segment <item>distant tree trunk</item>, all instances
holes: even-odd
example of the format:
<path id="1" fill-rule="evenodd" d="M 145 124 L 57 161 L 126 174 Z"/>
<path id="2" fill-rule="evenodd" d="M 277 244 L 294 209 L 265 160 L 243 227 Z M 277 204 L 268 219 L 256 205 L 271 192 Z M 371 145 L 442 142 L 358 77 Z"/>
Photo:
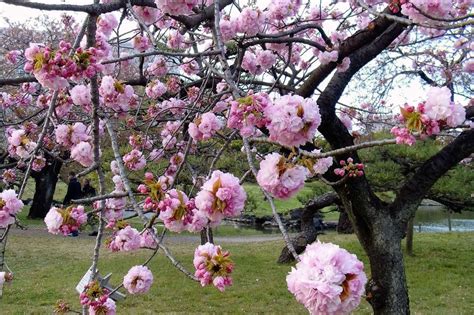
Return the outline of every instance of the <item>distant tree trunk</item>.
<path id="1" fill-rule="evenodd" d="M 334 191 L 329 193 L 325 194 L 308 203 L 303 210 L 301 217 L 301 231 L 296 237 L 291 240 L 293 244 L 297 253 L 299 254 L 303 252 L 307 245 L 313 243 L 317 238 L 317 231 L 313 221 L 314 217 L 319 211 L 321 209 L 325 207 L 333 204 L 338 201 L 338 196 Z M 286 245 L 282 250 L 280 255 L 278 259 L 278 263 L 288 263 L 294 261 L 294 257 L 289 251 Z"/>
<path id="2" fill-rule="evenodd" d="M 47 156 L 47 162 L 45 167 L 39 172 L 32 172 L 32 176 L 35 181 L 35 193 L 33 198 L 33 202 L 28 215 L 28 218 L 44 218 L 51 207 L 56 186 L 58 180 L 58 176 L 60 172 L 62 166 L 62 162 L 50 157 L 49 159 Z"/>
<path id="3" fill-rule="evenodd" d="M 354 233 L 354 228 L 353 230 L 352 224 L 347 213 L 344 208 L 345 207 L 339 207 L 340 214 L 336 230 L 339 234 L 350 234 Z"/>

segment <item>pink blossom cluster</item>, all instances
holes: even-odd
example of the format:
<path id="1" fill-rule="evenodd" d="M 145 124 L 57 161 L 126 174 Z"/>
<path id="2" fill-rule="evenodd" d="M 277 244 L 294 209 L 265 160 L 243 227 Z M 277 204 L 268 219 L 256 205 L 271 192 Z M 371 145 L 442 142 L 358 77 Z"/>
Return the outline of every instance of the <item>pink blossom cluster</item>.
<path id="1" fill-rule="evenodd" d="M 160 106 L 161 108 L 164 112 L 168 111 L 175 115 L 179 116 L 183 114 L 186 108 L 186 102 L 177 98 L 171 98 L 163 101 Z"/>
<path id="2" fill-rule="evenodd" d="M 112 32 L 118 25 L 118 21 L 114 14 L 112 13 L 108 13 L 106 14 L 100 15 L 97 20 L 97 32 L 104 34 L 108 39 L 112 33 Z"/>
<path id="3" fill-rule="evenodd" d="M 79 106 L 81 106 L 86 110 L 91 109 L 92 97 L 90 91 L 90 87 L 83 85 L 77 85 L 70 89 L 69 92 L 73 103 Z"/>
<path id="4" fill-rule="evenodd" d="M 254 9 L 247 7 L 242 10 L 240 14 L 237 18 L 237 24 L 236 22 L 237 32 L 244 33 L 248 36 L 255 36 L 259 32 L 263 30 L 264 22 L 265 24 L 266 17 L 265 13 L 258 9 Z"/>
<path id="5" fill-rule="evenodd" d="M 207 216 L 211 223 L 217 225 L 226 217 L 239 216 L 244 207 L 247 196 L 245 191 L 240 184 L 239 179 L 230 173 L 224 173 L 217 170 L 212 173 L 211 178 L 204 183 L 195 199 L 196 208 L 203 212 Z"/>
<path id="6" fill-rule="evenodd" d="M 152 63 L 148 65 L 147 69 L 147 73 L 154 76 L 161 77 L 165 76 L 168 72 L 168 67 L 166 61 L 163 57 L 159 56 L 160 57 L 155 57 L 155 58 Z"/>
<path id="7" fill-rule="evenodd" d="M 78 231 L 83 224 L 87 222 L 87 216 L 84 210 L 84 207 L 80 205 L 75 207 L 74 205 L 66 208 L 62 208 L 52 207 L 48 212 L 44 220 L 47 227 L 49 233 L 55 234 L 59 234 L 60 232 L 65 236 L 71 233 L 71 232 Z"/>
<path id="8" fill-rule="evenodd" d="M 421 138 L 439 133 L 442 127 L 447 126 L 452 127 L 456 127 L 464 122 L 466 118 L 466 110 L 462 105 L 451 101 L 451 91 L 446 87 L 431 87 L 428 92 L 426 101 L 419 104 L 416 108 L 407 104 L 399 109 L 402 111 L 398 119 L 407 126 L 405 128 L 393 127 L 391 133 L 396 136 L 397 143 L 404 143 L 410 145 L 416 142 L 412 134 L 413 131 L 419 131 Z"/>
<path id="9" fill-rule="evenodd" d="M 144 184 L 139 185 L 137 189 L 140 193 L 148 195 L 144 202 L 144 209 L 148 211 L 155 211 L 159 210 L 159 203 L 165 196 L 166 192 L 172 184 L 173 181 L 172 178 L 166 176 L 162 176 L 156 179 L 151 172 L 146 172 L 145 177 Z"/>
<path id="10" fill-rule="evenodd" d="M 157 244 L 153 235 L 154 234 L 156 234 L 156 229 L 153 228 L 153 229 L 148 228 L 141 232 L 140 237 L 140 248 L 149 248 L 153 249 L 156 248 Z"/>
<path id="11" fill-rule="evenodd" d="M 147 150 L 151 150 L 153 145 L 153 141 L 151 140 L 150 136 L 146 136 L 139 134 L 134 134 L 130 136 L 129 137 L 129 144 L 131 145 L 133 149 L 141 150 L 145 149 Z"/>
<path id="12" fill-rule="evenodd" d="M 229 128 L 239 129 L 240 133 L 243 137 L 248 137 L 256 135 L 257 131 L 257 128 L 263 128 L 269 121 L 264 115 L 265 110 L 271 103 L 268 94 L 263 92 L 254 94 L 250 92 L 248 96 L 231 102 L 231 107 L 227 124 Z"/>
<path id="13" fill-rule="evenodd" d="M 257 182 L 263 189 L 279 199 L 287 199 L 295 195 L 303 186 L 308 175 L 308 171 L 305 167 L 288 163 L 284 157 L 275 152 L 267 155 L 260 163 L 260 169 L 257 175 Z"/>
<path id="14" fill-rule="evenodd" d="M 341 160 L 339 164 L 340 164 L 341 168 L 336 168 L 334 171 L 335 174 L 342 177 L 346 175 L 346 172 L 349 177 L 359 177 L 364 175 L 364 164 L 360 163 L 354 163 L 353 159 L 348 157 L 347 161 Z"/>
<path id="15" fill-rule="evenodd" d="M 214 136 L 215 133 L 223 127 L 222 123 L 213 112 L 208 112 L 197 118 L 193 122 L 189 124 L 189 135 L 196 141 L 207 140 Z"/>
<path id="16" fill-rule="evenodd" d="M 162 146 L 164 150 L 169 150 L 174 148 L 177 142 L 177 137 L 176 139 L 178 129 L 180 128 L 181 124 L 179 121 L 173 121 L 175 122 L 168 121 L 165 125 L 160 134 L 160 135 L 162 139 Z"/>
<path id="17" fill-rule="evenodd" d="M 169 76 L 166 81 L 166 84 L 167 90 L 170 94 L 171 95 L 175 95 L 179 93 L 181 89 L 181 82 L 179 77 L 177 76 Z"/>
<path id="18" fill-rule="evenodd" d="M 181 34 L 178 30 L 173 29 L 169 31 L 168 36 L 167 46 L 172 49 L 175 49 L 180 50 L 185 49 L 189 47 L 189 42 L 186 38 L 185 35 Z"/>
<path id="19" fill-rule="evenodd" d="M 427 97 L 422 112 L 430 119 L 436 121 L 441 125 L 445 123 L 447 125 L 451 127 L 456 127 L 464 122 L 466 118 L 466 112 L 464 107 L 460 104 L 451 101 L 451 91 L 446 87 L 432 87 L 428 90 Z"/>
<path id="20" fill-rule="evenodd" d="M 391 133 L 396 137 L 396 143 L 399 144 L 406 144 L 410 146 L 416 143 L 416 139 L 412 134 L 409 129 L 397 127 L 396 126 L 391 129 Z"/>
<path id="21" fill-rule="evenodd" d="M 165 175 L 169 178 L 174 178 L 178 169 L 180 166 L 184 161 L 184 155 L 182 152 L 178 152 L 174 154 L 170 157 L 170 159 L 169 164 L 166 171 L 165 170 Z M 181 145 L 179 144 L 176 146 L 178 147 Z"/>
<path id="22" fill-rule="evenodd" d="M 357 259 L 357 257 L 336 245 L 329 243 L 323 243 L 317 242 L 307 246 L 305 252 L 300 256 L 300 260 L 288 275 L 286 279 L 289 291 L 294 294 L 298 302 L 302 303 L 308 310 L 312 314 L 350 314 L 360 303 L 361 298 L 364 293 L 367 278 L 363 270 L 363 263 Z"/>
<path id="23" fill-rule="evenodd" d="M 143 6 L 134 6 L 133 9 L 138 17 L 147 25 L 149 25 L 153 24 L 157 22 L 163 17 L 163 13 L 159 9 Z"/>
<path id="24" fill-rule="evenodd" d="M 141 239 L 138 231 L 128 225 L 120 229 L 113 234 L 111 238 L 106 242 L 107 246 L 110 250 L 115 252 L 118 251 L 132 251 L 136 250 L 140 248 Z"/>
<path id="25" fill-rule="evenodd" d="M 82 165 L 82 166 L 87 167 L 91 166 L 94 162 L 94 156 L 93 149 L 92 145 L 88 142 L 84 141 L 82 141 L 72 147 L 71 150 L 71 158 Z"/>
<path id="26" fill-rule="evenodd" d="M 407 16 L 413 21 L 417 23 L 436 22 L 436 20 L 433 20 L 428 17 L 429 16 L 436 18 L 453 18 L 449 15 L 453 10 L 453 0 L 404 0 L 400 1 L 401 5 L 401 13 Z"/>
<path id="27" fill-rule="evenodd" d="M 31 134 L 24 129 L 11 129 L 7 131 L 8 151 L 11 156 L 16 157 L 16 156 L 23 159 L 27 158 L 33 151 L 37 147 L 37 143 L 31 140 Z"/>
<path id="28" fill-rule="evenodd" d="M 33 159 L 31 169 L 36 172 L 40 172 L 46 165 L 46 160 L 43 156 L 39 155 L 40 156 L 35 156 Z"/>
<path id="29" fill-rule="evenodd" d="M 61 124 L 56 126 L 55 130 L 55 134 L 56 142 L 60 145 L 66 148 L 69 148 L 73 146 L 78 144 L 83 141 L 88 141 L 92 138 L 88 134 L 87 128 L 82 122 L 77 122 L 73 125 L 67 125 Z"/>
<path id="30" fill-rule="evenodd" d="M 5 58 L 8 62 L 12 64 L 16 64 L 19 60 L 22 54 L 20 50 L 10 50 L 12 51 L 8 51 L 5 55 Z"/>
<path id="31" fill-rule="evenodd" d="M 187 229 L 188 231 L 193 232 L 197 230 L 201 230 L 207 222 L 207 219 L 203 220 L 200 212 L 199 214 L 195 207 L 194 199 L 189 199 L 185 193 L 176 189 L 172 189 L 167 192 L 164 198 L 160 201 L 158 206 L 160 210 L 159 218 L 164 222 L 166 228 L 174 232 L 181 232 Z"/>
<path id="32" fill-rule="evenodd" d="M 144 52 L 151 48 L 151 44 L 150 41 L 146 35 L 136 35 L 133 39 L 132 41 L 133 47 L 137 52 Z"/>
<path id="33" fill-rule="evenodd" d="M 153 282 L 153 275 L 151 271 L 146 266 L 138 265 L 133 267 L 132 267 L 124 277 L 123 281 L 123 285 L 127 290 L 131 294 L 142 294 L 148 292 Z"/>
<path id="34" fill-rule="evenodd" d="M 102 70 L 102 66 L 98 61 L 96 49 L 92 48 L 85 50 L 78 48 L 73 56 L 68 56 L 72 47 L 70 43 L 61 40 L 58 50 L 54 50 L 50 47 L 37 44 L 31 44 L 25 51 L 25 56 L 26 62 L 23 70 L 29 73 L 33 73 L 40 84 L 45 87 L 55 90 L 66 88 L 69 84 L 68 79 L 78 80 L 82 78 L 90 78 L 94 75 Z"/>
<path id="35" fill-rule="evenodd" d="M 173 16 L 182 15 L 190 15 L 194 12 L 191 10 L 198 5 L 200 1 L 198 0 L 155 0 L 155 3 L 158 9 L 160 9 L 164 14 L 168 14 Z"/>
<path id="36" fill-rule="evenodd" d="M 269 120 L 267 127 L 270 133 L 270 140 L 274 141 L 286 146 L 298 146 L 312 140 L 321 121 L 319 112 L 319 108 L 315 101 L 309 98 L 306 99 L 296 95 L 286 95 L 279 98 L 265 109 L 265 115 Z"/>
<path id="37" fill-rule="evenodd" d="M 17 178 L 16 174 L 15 169 L 5 169 L 3 173 L 1 177 L 1 178 L 5 185 L 7 185 L 7 186 L 15 182 L 16 178 Z"/>
<path id="38" fill-rule="evenodd" d="M 159 98 L 167 92 L 167 88 L 166 85 L 161 82 L 157 80 L 152 80 L 146 87 L 145 91 L 148 97 L 155 99 Z"/>
<path id="39" fill-rule="evenodd" d="M 315 174 L 319 174 L 321 175 L 325 174 L 332 165 L 333 163 L 333 158 L 331 157 L 327 157 L 325 158 L 320 158 L 315 161 L 312 166 L 312 170 Z M 319 150 L 314 150 L 310 153 L 318 154 L 322 151 Z"/>
<path id="40" fill-rule="evenodd" d="M 276 0 L 272 1 L 268 7 L 268 14 L 269 18 L 277 22 L 284 20 L 285 18 L 294 16 L 297 14 L 302 2 L 301 0 L 291 1 L 293 0 Z"/>
<path id="41" fill-rule="evenodd" d="M 193 75 L 198 73 L 200 69 L 199 70 L 199 65 L 195 59 L 185 58 L 184 57 L 182 65 L 180 66 L 184 73 L 188 74 L 189 75 Z"/>
<path id="42" fill-rule="evenodd" d="M 135 107 L 136 103 L 136 96 L 133 89 L 130 85 L 126 85 L 110 76 L 104 76 L 102 79 L 101 84 L 99 88 L 99 94 L 100 94 L 102 103 L 107 107 L 119 113 L 124 112 L 128 112 L 129 109 Z"/>
<path id="43" fill-rule="evenodd" d="M 9 225 L 15 223 L 15 215 L 20 212 L 24 205 L 22 201 L 18 197 L 16 193 L 12 188 L 7 190 L 3 190 L 0 194 L 0 227 L 5 228 Z"/>
<path id="44" fill-rule="evenodd" d="M 252 51 L 247 50 L 244 55 L 242 62 L 242 69 L 246 70 L 255 75 L 259 75 L 263 73 L 272 67 L 275 63 L 277 59 L 276 55 L 272 51 L 268 50 L 259 50 L 255 55 Z"/>
<path id="45" fill-rule="evenodd" d="M 320 62 L 322 65 L 327 64 L 331 62 L 336 62 L 338 59 L 338 52 L 337 50 L 333 50 L 331 51 L 327 51 L 319 53 L 318 57 Z"/>
<path id="46" fill-rule="evenodd" d="M 109 291 L 106 289 L 101 287 L 100 283 L 96 280 L 90 282 L 85 286 L 84 290 L 80 295 L 80 301 L 81 305 L 90 307 L 88 309 L 90 315 L 116 315 L 116 307 L 115 303 L 109 296 Z"/>
<path id="47" fill-rule="evenodd" d="M 131 170 L 136 171 L 140 170 L 144 168 L 146 164 L 146 160 L 143 153 L 136 149 L 134 149 L 122 157 L 126 167 Z"/>
<path id="48" fill-rule="evenodd" d="M 225 287 L 232 285 L 232 279 L 230 275 L 234 268 L 234 264 L 230 258 L 230 253 L 227 251 L 223 251 L 221 247 L 208 242 L 206 244 L 198 246 L 195 251 L 193 262 L 195 269 L 196 267 L 195 275 L 199 280 L 202 286 L 213 284 L 221 292 L 225 290 Z"/>

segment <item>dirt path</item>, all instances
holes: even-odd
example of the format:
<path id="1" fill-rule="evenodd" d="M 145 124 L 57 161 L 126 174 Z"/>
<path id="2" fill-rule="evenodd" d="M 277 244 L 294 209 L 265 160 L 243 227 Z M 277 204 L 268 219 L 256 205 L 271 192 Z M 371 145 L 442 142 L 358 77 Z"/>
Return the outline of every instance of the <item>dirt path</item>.
<path id="1" fill-rule="evenodd" d="M 216 243 L 249 243 L 262 242 L 282 240 L 282 236 L 278 234 L 272 235 L 259 235 L 237 236 L 214 236 Z M 10 231 L 11 235 L 25 236 L 30 237 L 57 237 L 45 231 L 47 229 L 36 227 L 29 227 L 25 230 L 22 230 L 15 228 Z M 195 244 L 200 242 L 200 237 L 191 235 L 169 235 L 165 237 L 165 243 L 191 243 Z M 93 240 L 96 238 L 87 234 L 90 232 L 84 232 L 77 237 L 80 239 L 88 239 Z"/>

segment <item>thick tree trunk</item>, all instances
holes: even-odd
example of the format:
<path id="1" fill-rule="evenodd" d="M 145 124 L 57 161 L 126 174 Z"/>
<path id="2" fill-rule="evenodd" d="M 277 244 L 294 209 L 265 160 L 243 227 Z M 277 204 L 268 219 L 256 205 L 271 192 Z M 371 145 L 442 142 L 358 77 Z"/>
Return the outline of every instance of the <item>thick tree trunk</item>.
<path id="1" fill-rule="evenodd" d="M 372 278 L 369 281 L 366 288 L 367 300 L 371 304 L 375 314 L 386 315 L 401 315 L 410 313 L 408 291 L 406 284 L 406 279 L 401 244 L 401 240 L 392 235 L 388 230 L 387 232 L 382 232 L 383 235 L 377 234 L 373 238 L 375 243 L 368 253 L 370 262 Z"/>
<path id="2" fill-rule="evenodd" d="M 35 180 L 35 192 L 32 205 L 29 212 L 28 217 L 31 218 L 44 218 L 51 207 L 56 186 L 58 179 L 58 177 L 62 164 L 60 161 L 54 160 L 50 162 L 52 164 L 47 163 L 45 167 L 39 172 L 33 172 L 32 176 Z"/>

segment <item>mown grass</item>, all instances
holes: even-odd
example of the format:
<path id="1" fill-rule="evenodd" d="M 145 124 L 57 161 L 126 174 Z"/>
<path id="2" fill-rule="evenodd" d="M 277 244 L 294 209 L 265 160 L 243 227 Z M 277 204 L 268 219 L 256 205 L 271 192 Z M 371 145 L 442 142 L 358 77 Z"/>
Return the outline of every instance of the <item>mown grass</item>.
<path id="1" fill-rule="evenodd" d="M 296 302 L 286 288 L 285 276 L 290 269 L 289 265 L 277 265 L 275 261 L 283 244 L 280 240 L 260 243 L 232 244 L 221 244 L 230 251 L 237 267 L 234 272 L 234 286 L 222 293 L 211 287 L 202 288 L 172 267 L 164 256 L 158 255 L 150 265 L 156 279 L 150 293 L 142 296 L 128 296 L 125 301 L 118 303 L 118 314 L 193 313 L 224 313 L 241 314 L 245 313 L 306 314 L 304 308 Z M 16 232 L 10 236 L 7 252 L 8 266 L 15 271 L 15 281 L 4 289 L 4 297 L 0 301 L 0 314 L 50 314 L 52 306 L 57 299 L 66 299 L 78 310 L 78 297 L 73 288 L 88 268 L 93 248 L 93 238 L 67 238 L 39 235 L 29 232 Z M 474 280 L 472 270 L 474 233 L 446 233 L 442 234 L 415 234 L 415 256 L 406 258 L 406 262 L 412 312 L 416 314 L 474 314 L 474 300 L 470 286 Z M 99 268 L 102 273 L 113 272 L 112 283 L 117 284 L 131 266 L 142 263 L 150 253 L 146 251 L 130 253 L 110 253 L 104 250 Z M 354 236 L 329 234 L 321 236 L 321 241 L 332 241 L 355 253 L 367 264 L 367 259 Z M 195 244 L 169 244 L 176 257 L 192 271 L 192 257 Z M 364 300 L 356 314 L 370 314 L 370 306 Z"/>

